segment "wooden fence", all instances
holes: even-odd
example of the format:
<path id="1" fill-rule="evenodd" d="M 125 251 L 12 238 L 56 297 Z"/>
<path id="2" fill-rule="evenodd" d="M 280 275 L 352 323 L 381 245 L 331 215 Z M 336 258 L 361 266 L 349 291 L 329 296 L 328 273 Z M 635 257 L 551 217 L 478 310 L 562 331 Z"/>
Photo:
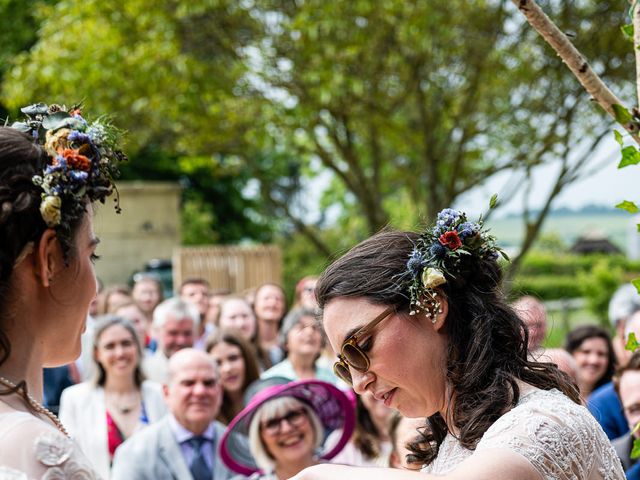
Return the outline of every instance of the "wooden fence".
<path id="1" fill-rule="evenodd" d="M 282 255 L 279 247 L 274 245 L 250 246 L 249 247 L 231 246 L 185 247 L 174 249 L 173 258 L 173 275 L 174 289 L 178 289 L 183 280 L 188 278 L 197 277 L 206 279 L 210 282 L 211 290 L 228 289 L 233 292 L 240 293 L 265 283 L 276 283 L 282 285 Z"/>

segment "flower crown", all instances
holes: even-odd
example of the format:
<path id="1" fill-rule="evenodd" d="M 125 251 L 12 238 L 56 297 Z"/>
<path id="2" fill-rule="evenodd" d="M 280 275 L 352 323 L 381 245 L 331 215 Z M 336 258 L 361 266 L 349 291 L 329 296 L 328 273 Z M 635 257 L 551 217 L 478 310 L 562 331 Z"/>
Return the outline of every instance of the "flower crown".
<path id="1" fill-rule="evenodd" d="M 40 211 L 43 219 L 48 227 L 52 228 L 61 225 L 63 201 L 75 201 L 79 206 L 87 195 L 92 201 L 99 200 L 104 203 L 106 197 L 116 190 L 113 179 L 119 176 L 118 163 L 127 159 L 126 155 L 117 147 L 122 133 L 103 117 L 89 123 L 82 117 L 80 107 L 76 105 L 69 109 L 64 106 L 39 103 L 20 109 L 27 117 L 23 122 L 14 122 L 10 127 L 31 135 L 36 142 L 43 146 L 49 158 L 42 174 L 33 176 L 33 183 L 43 189 Z M 116 212 L 120 212 L 119 200 L 116 196 Z"/>
<path id="2" fill-rule="evenodd" d="M 501 255 L 508 260 L 507 256 L 496 244 L 495 238 L 489 234 L 481 218 L 476 222 L 469 222 L 464 212 L 448 208 L 439 212 L 435 225 L 426 229 L 416 242 L 407 262 L 407 270 L 410 275 L 409 288 L 411 310 L 409 314 L 414 315 L 420 310 L 424 311 L 429 318 L 435 319 L 436 312 L 440 310 L 440 305 L 436 298 L 435 288 L 447 282 L 447 277 L 454 278 L 460 271 L 462 259 L 466 256 L 473 256 L 477 258 L 496 258 Z"/>

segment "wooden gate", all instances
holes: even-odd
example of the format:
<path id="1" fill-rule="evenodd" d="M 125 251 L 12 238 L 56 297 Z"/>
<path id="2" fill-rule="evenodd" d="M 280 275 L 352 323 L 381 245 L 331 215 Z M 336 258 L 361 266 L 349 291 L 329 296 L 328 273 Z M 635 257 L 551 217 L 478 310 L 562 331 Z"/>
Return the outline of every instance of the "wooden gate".
<path id="1" fill-rule="evenodd" d="M 211 290 L 228 289 L 238 294 L 266 283 L 276 283 L 282 286 L 282 255 L 279 247 L 274 245 L 247 246 L 231 246 L 185 247 L 174 249 L 173 258 L 173 273 L 174 289 L 178 289 L 181 284 L 185 279 L 194 277 L 203 278 L 210 282 Z"/>

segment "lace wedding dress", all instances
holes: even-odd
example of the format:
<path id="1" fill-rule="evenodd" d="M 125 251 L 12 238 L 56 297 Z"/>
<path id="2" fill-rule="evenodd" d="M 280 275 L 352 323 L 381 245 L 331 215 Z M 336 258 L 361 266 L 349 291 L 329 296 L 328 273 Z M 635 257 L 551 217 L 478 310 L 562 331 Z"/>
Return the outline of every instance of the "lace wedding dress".
<path id="1" fill-rule="evenodd" d="M 0 480 L 62 480 L 66 479 L 83 480 L 94 480 L 98 478 L 77 445 L 72 440 L 50 425 L 28 413 L 10 409 L 0 402 Z"/>
<path id="2" fill-rule="evenodd" d="M 597 479 L 616 480 L 624 480 L 625 476 L 618 458 L 609 441 L 599 425 L 585 407 L 576 404 L 557 390 L 546 391 L 526 386 L 517 405 L 497 420 L 486 432 L 476 447 L 477 452 L 487 449 L 508 449 L 522 455 L 545 480 L 593 480 Z M 452 470 L 474 453 L 460 445 L 452 435 L 448 434 L 440 447 L 437 458 L 429 465 L 421 470 L 426 473 L 443 474 Z"/>

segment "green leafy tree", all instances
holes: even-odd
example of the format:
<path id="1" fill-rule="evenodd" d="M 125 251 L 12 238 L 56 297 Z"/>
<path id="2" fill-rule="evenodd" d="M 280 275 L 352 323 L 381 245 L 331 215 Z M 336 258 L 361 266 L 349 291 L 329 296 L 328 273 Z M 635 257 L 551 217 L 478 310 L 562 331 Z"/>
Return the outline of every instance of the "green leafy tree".
<path id="1" fill-rule="evenodd" d="M 253 21 L 247 11 L 234 1 L 178 1 L 158 2 L 147 0 L 102 2 L 98 0 L 62 0 L 56 3 L 39 2 L 31 14 L 41 27 L 38 40 L 31 48 L 11 57 L 13 67 L 7 71 L 3 88 L 3 97 L 15 116 L 19 107 L 37 100 L 58 101 L 84 101 L 93 114 L 107 113 L 116 116 L 119 124 L 128 131 L 127 148 L 132 161 L 124 170 L 124 179 L 181 180 L 187 188 L 184 196 L 186 219 L 187 242 L 216 241 L 229 243 L 248 238 L 269 239 L 271 232 L 260 212 L 260 204 L 243 197 L 248 178 L 233 160 L 235 152 L 247 150 L 245 137 L 258 104 L 245 99 L 233 89 L 241 89 L 246 67 L 238 58 L 238 51 L 251 41 Z M 200 215 L 194 211 L 199 208 L 204 209 Z M 8 21 L 12 16 L 3 16 L 3 21 Z"/>
<path id="2" fill-rule="evenodd" d="M 523 254 L 532 246 L 551 204 L 563 188 L 587 172 L 591 154 L 609 129 L 587 102 L 569 73 L 554 59 L 541 59 L 540 48 L 526 42 L 533 35 L 528 29 L 516 29 L 524 23 L 508 2 L 475 2 L 470 15 L 468 1 L 409 2 L 388 0 L 383 2 L 315 0 L 300 2 L 266 0 L 255 2 L 266 40 L 257 45 L 259 62 L 254 65 L 255 92 L 271 105 L 258 120 L 270 134 L 271 146 L 297 159 L 304 176 L 332 175 L 320 203 L 322 209 L 339 206 L 341 225 L 353 225 L 355 216 L 361 219 L 356 238 L 365 236 L 398 219 L 415 226 L 423 217 L 433 218 L 436 212 L 498 172 L 520 171 L 506 195 L 531 188 L 532 171 L 539 165 L 555 162 L 559 165 L 557 176 L 548 180 L 551 188 L 544 208 L 537 213 L 525 207 Z M 578 36 L 608 47 L 607 55 L 601 54 L 602 68 L 615 79 L 623 74 L 619 59 L 627 53 L 598 23 L 580 25 Z M 283 213 L 317 245 L 322 239 L 314 238 L 308 221 L 283 208 Z M 558 6 L 567 24 L 594 7 Z M 608 22 L 618 22 L 622 16 L 615 9 L 599 6 L 599 17 Z M 588 135 L 592 141 L 580 142 L 574 132 Z M 515 270 L 521 260 L 518 254 L 513 264 Z"/>

